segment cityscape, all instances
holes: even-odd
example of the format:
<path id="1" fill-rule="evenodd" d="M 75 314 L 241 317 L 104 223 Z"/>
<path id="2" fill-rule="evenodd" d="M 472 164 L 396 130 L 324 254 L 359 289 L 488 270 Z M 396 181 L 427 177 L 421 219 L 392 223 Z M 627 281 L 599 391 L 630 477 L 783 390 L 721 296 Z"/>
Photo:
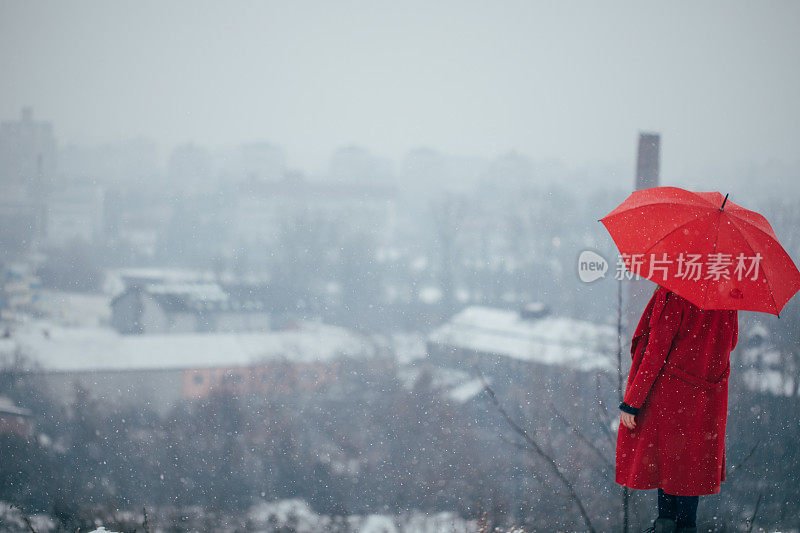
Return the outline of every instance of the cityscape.
<path id="1" fill-rule="evenodd" d="M 174 135 L 198 120 L 151 111 L 152 130 L 127 130 L 123 124 L 141 124 L 134 97 L 118 101 L 119 117 L 101 113 L 107 103 L 91 85 L 126 77 L 110 65 L 74 66 L 97 97 L 97 109 L 80 120 L 53 102 L 71 86 L 43 88 L 21 75 L 38 62 L 58 71 L 39 49 L 0 52 L 0 66 L 29 54 L 31 63 L 5 71 L 20 77 L 20 88 L 0 83 L 0 397 L 0 532 L 149 531 L 434 533 L 443 532 L 638 531 L 652 523 L 653 492 L 631 491 L 614 483 L 615 451 L 634 331 L 658 284 L 633 274 L 600 220 L 633 192 L 665 186 L 722 193 L 727 200 L 765 214 L 791 261 L 800 259 L 800 168 L 796 96 L 777 101 L 775 117 L 738 110 L 742 128 L 701 144 L 665 117 L 682 105 L 666 97 L 664 116 L 631 110 L 605 132 L 577 123 L 546 122 L 548 103 L 520 104 L 520 116 L 485 119 L 483 109 L 472 110 L 485 150 L 457 126 L 444 128 L 453 146 L 411 128 L 408 142 L 388 142 L 413 109 L 450 109 L 451 102 L 380 102 L 375 131 L 365 127 L 375 95 L 357 84 L 383 88 L 384 62 L 401 72 L 406 94 L 433 77 L 422 56 L 394 55 L 394 31 L 417 31 L 437 61 L 460 62 L 475 50 L 455 51 L 425 25 L 446 26 L 450 13 L 463 13 L 452 38 L 486 30 L 498 40 L 517 17 L 545 18 L 566 32 L 570 22 L 551 8 L 438 6 L 420 20 L 421 5 L 395 6 L 394 18 L 356 1 L 351 28 L 316 2 L 313 16 L 279 4 L 193 7 L 177 1 L 157 21 L 155 4 L 106 6 L 76 3 L 76 27 L 54 31 L 60 40 L 90 28 L 91 58 L 110 37 L 91 21 L 129 17 L 136 48 L 113 49 L 140 59 L 130 91 L 147 81 L 140 68 L 169 71 L 145 51 L 169 41 L 226 94 L 202 112 L 218 118 L 238 96 L 225 76 L 235 74 L 274 95 L 241 101 L 249 125 L 267 106 L 276 117 L 293 104 L 292 127 L 272 125 L 199 129 L 197 135 Z M 800 305 L 795 297 L 775 316 L 743 310 L 738 315 L 738 343 L 731 353 L 723 491 L 700 500 L 701 531 L 794 531 L 800 529 L 800 458 L 795 442 L 800 432 Z M 278 83 L 316 71 L 324 72 L 315 96 L 326 113 L 340 83 L 364 100 L 364 110 L 314 117 Z M 778 46 L 790 38 L 786 57 L 769 58 L 753 44 L 752 57 L 736 55 L 730 64 L 788 65 L 797 54 L 797 36 L 785 37 L 783 25 L 800 20 L 798 9 L 783 3 L 763 18 Z M 62 8 L 0 2 L 9 44 L 22 33 L 10 26 L 40 16 L 49 29 Z M 244 58 L 218 59 L 213 51 L 249 46 L 252 37 L 275 72 L 253 74 Z M 502 121 L 523 122 L 531 104 L 543 118 L 530 142 Z M 430 85 L 430 92 L 480 99 L 484 85 Z M 277 48 L 271 31 L 295 45 L 294 31 L 314 45 L 296 50 Z M 754 156 L 778 134 L 759 130 L 760 118 L 782 132 L 774 153 Z M 721 30 L 733 49 L 744 8 Z M 752 254 L 748 264 L 725 263 L 753 281 L 760 275 Z M 484 47 L 483 68 L 500 61 L 501 44 Z M 722 162 L 721 151 L 737 151 L 738 134 L 752 151 Z M 533 58 L 542 37 L 529 36 L 525 26 L 519 35 Z M 251 29 L 259 19 L 269 31 L 238 37 L 234 27 Z M 392 59 L 361 56 L 372 45 Z M 771 43 L 768 32 L 759 25 L 752 39 Z M 225 36 L 217 46 L 206 43 L 212 29 Z M 350 60 L 378 78 L 355 76 Z M 554 154 L 549 134 L 568 147 Z M 231 12 L 238 25 L 225 26 L 220 15 Z M 625 76 L 639 63 L 625 55 Z M 630 16 L 639 26 L 649 19 L 637 11 Z M 528 87 L 533 75 L 507 82 Z M 172 34 L 161 25 L 183 18 Z M 565 102 L 579 102 L 564 84 Z M 341 57 L 319 45 L 326 38 Z M 700 132 L 726 129 L 701 123 Z M 596 153 L 615 142 L 608 158 Z"/>

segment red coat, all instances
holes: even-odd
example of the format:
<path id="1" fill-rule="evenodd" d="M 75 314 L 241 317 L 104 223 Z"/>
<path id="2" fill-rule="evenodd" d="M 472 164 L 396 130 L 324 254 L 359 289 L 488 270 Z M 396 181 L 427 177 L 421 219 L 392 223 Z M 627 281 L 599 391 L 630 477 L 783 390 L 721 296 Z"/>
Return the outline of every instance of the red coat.
<path id="1" fill-rule="evenodd" d="M 659 287 L 654 293 L 641 318 L 632 341 L 631 352 L 633 360 L 623 402 L 634 408 L 640 409 L 635 419 L 636 427 L 632 431 L 620 424 L 617 443 L 616 483 L 635 489 L 662 488 L 666 493 L 674 495 L 705 495 L 718 493 L 725 478 L 725 434 L 728 396 L 729 356 L 736 344 L 738 333 L 738 316 L 735 310 L 701 310 L 693 304 L 665 288 Z"/>

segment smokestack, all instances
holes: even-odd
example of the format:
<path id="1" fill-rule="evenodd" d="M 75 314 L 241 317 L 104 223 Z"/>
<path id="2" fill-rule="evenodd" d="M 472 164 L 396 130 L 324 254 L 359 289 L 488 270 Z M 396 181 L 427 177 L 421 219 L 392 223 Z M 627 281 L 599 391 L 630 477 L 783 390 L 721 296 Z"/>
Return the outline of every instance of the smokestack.
<path id="1" fill-rule="evenodd" d="M 639 190 L 658 186 L 659 182 L 659 163 L 660 141 L 660 135 L 656 133 L 640 133 L 639 138 L 637 163 L 635 185 L 635 190 Z"/>
<path id="2" fill-rule="evenodd" d="M 660 135 L 656 133 L 639 133 L 638 153 L 635 178 L 634 182 L 635 190 L 639 190 L 659 186 L 660 146 Z M 624 329 L 626 335 L 623 340 L 629 342 L 645 307 L 657 285 L 649 280 L 642 278 L 628 280 L 627 300 L 624 315 L 626 327 Z"/>

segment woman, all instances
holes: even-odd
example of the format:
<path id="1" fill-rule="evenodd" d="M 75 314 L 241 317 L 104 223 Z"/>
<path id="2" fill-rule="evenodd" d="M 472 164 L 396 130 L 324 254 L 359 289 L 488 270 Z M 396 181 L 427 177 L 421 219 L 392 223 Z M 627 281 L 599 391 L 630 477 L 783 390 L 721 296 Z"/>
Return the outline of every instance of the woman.
<path id="1" fill-rule="evenodd" d="M 702 310 L 673 292 L 659 285 L 646 307 L 632 339 L 631 352 L 633 359 L 624 397 L 617 443 L 616 483 L 635 489 L 658 489 L 658 516 L 650 532 L 696 532 L 696 515 L 699 496 L 718 493 L 725 478 L 725 431 L 727 412 L 729 357 L 738 340 L 738 316 L 736 310 Z"/>

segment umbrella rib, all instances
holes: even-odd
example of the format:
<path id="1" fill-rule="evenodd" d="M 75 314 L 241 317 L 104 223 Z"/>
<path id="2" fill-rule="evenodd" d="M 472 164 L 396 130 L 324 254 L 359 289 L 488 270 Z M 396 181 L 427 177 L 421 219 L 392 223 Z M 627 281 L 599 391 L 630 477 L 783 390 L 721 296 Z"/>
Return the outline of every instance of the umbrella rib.
<path id="1" fill-rule="evenodd" d="M 642 204 L 640 206 L 628 208 L 629 209 L 637 209 L 642 207 L 646 207 L 658 205 L 671 205 L 678 204 L 690 207 L 694 207 L 700 209 L 709 209 L 709 214 L 719 210 L 719 206 L 700 196 L 694 191 L 686 191 L 693 194 L 694 197 L 708 205 L 698 205 L 687 200 L 679 198 L 671 199 L 660 199 Z M 729 209 L 725 211 L 727 215 L 750 225 L 759 231 L 774 239 L 775 237 L 751 222 L 747 220 L 735 209 Z M 734 206 L 747 211 L 746 209 L 738 205 Z"/>
<path id="2" fill-rule="evenodd" d="M 654 201 L 644 205 L 667 204 L 673 205 L 676 204 L 686 205 L 699 208 L 705 208 L 717 211 L 721 207 L 710 200 L 698 194 L 698 191 L 692 191 L 686 190 L 684 191 L 690 193 L 693 197 L 706 205 L 702 206 L 683 198 L 678 198 L 666 199 L 663 201 Z"/>
<path id="3" fill-rule="evenodd" d="M 641 253 L 645 254 L 654 248 L 658 244 L 676 231 L 693 222 L 696 222 L 703 217 L 696 217 L 683 223 L 682 223 L 668 232 L 662 236 Z M 705 216 L 713 215 L 715 213 L 713 211 Z"/>
<path id="4" fill-rule="evenodd" d="M 672 234 L 679 229 L 691 223 L 715 214 L 717 211 L 712 211 L 704 217 L 696 217 L 681 224 L 665 234 L 647 248 L 641 253 L 647 253 L 660 242 Z M 718 218 L 713 250 L 716 251 L 719 233 L 719 220 Z M 705 308 L 707 301 L 708 288 L 709 284 L 706 284 L 703 300 L 703 308 Z"/>
<path id="5" fill-rule="evenodd" d="M 736 230 L 742 237 L 744 241 L 750 249 L 752 254 L 755 256 L 756 252 L 746 236 L 739 227 L 737 223 L 731 221 L 733 226 Z M 773 302 L 774 307 L 776 312 L 779 312 L 776 300 L 775 301 L 774 295 L 771 289 L 771 286 L 767 278 L 767 274 L 765 269 L 762 269 L 767 287 Z"/>
<path id="6" fill-rule="evenodd" d="M 756 225 L 742 217 L 738 215 L 732 211 L 726 211 L 727 215 L 736 220 L 746 224 L 750 227 L 758 231 L 768 237 L 774 241 L 777 241 L 779 245 L 780 243 L 777 238 L 777 235 L 774 234 L 774 228 L 773 231 L 773 235 L 760 228 Z M 770 223 L 767 221 L 768 225 Z"/>
<path id="7" fill-rule="evenodd" d="M 709 208 L 714 209 L 719 209 L 719 205 L 715 204 L 710 200 L 705 198 L 699 194 L 698 195 L 698 191 L 686 191 L 690 193 L 694 196 L 694 197 L 707 204 L 708 204 Z M 722 196 L 721 193 L 720 196 Z"/>
<path id="8" fill-rule="evenodd" d="M 719 227 L 721 219 L 722 218 L 718 217 L 716 226 L 715 239 L 712 253 L 716 253 L 719 235 Z M 711 283 L 706 283 L 705 288 L 703 302 L 703 308 L 705 309 L 707 305 L 708 290 Z"/>

